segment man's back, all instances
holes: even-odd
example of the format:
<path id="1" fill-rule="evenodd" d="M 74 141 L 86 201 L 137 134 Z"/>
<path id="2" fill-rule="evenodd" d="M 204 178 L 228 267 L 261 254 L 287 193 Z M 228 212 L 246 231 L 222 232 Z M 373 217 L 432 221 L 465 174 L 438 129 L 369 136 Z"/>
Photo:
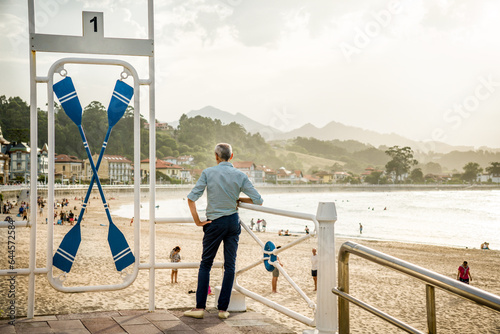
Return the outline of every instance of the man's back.
<path id="1" fill-rule="evenodd" d="M 241 192 L 249 196 L 255 204 L 262 204 L 262 199 L 249 180 L 246 174 L 237 169 L 229 162 L 223 161 L 217 165 L 204 170 L 197 183 L 191 192 L 187 197 L 195 202 L 203 193 L 205 188 L 207 189 L 207 207 L 206 209 L 207 219 L 213 220 L 223 216 L 227 216 L 237 212 L 237 201 Z"/>

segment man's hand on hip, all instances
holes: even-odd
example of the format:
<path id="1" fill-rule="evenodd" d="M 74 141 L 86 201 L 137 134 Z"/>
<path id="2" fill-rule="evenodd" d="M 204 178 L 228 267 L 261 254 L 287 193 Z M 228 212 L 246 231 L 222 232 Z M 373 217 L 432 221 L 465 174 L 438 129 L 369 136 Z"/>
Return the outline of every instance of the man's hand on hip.
<path id="1" fill-rule="evenodd" d="M 201 222 L 203 221 L 197 221 L 194 223 L 198 226 L 203 226 L 207 224 L 209 224 L 213 221 L 209 220 L 204 220 L 206 221 Z"/>

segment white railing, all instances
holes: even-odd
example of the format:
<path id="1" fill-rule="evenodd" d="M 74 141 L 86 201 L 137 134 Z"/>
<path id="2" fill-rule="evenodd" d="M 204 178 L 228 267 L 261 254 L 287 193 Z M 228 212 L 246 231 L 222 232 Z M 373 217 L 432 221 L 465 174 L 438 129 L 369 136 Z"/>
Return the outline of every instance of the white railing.
<path id="1" fill-rule="evenodd" d="M 313 233 L 300 238 L 278 249 L 268 252 L 264 250 L 264 244 L 244 223 L 242 226 L 262 248 L 263 254 L 276 255 L 312 237 L 317 235 L 318 239 L 318 274 L 317 305 L 315 305 L 295 283 L 277 261 L 271 262 L 269 256 L 268 260 L 271 265 L 275 266 L 291 285 L 295 289 L 314 311 L 315 315 L 314 319 L 309 318 L 271 300 L 255 293 L 245 288 L 238 283 L 237 278 L 245 272 L 259 265 L 264 261 L 264 257 L 256 261 L 252 264 L 236 272 L 236 278 L 234 287 L 237 291 L 294 319 L 310 326 L 316 326 L 317 333 L 334 333 L 337 328 L 337 307 L 336 298 L 331 298 L 327 296 L 331 290 L 331 284 L 336 281 L 336 276 L 335 267 L 330 261 L 335 258 L 335 249 L 334 224 L 337 218 L 335 204 L 332 202 L 321 203 L 320 201 L 316 215 L 308 214 L 277 209 L 242 203 L 239 206 L 240 208 L 272 214 L 282 216 L 312 221 L 315 227 Z"/>

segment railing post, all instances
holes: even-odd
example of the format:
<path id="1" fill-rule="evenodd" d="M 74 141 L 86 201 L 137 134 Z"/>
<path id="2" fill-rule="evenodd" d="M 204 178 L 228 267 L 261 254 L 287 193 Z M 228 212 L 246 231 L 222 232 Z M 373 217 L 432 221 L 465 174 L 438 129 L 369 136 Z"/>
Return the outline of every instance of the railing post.
<path id="1" fill-rule="evenodd" d="M 334 224 L 337 219 L 335 203 L 331 202 L 320 202 L 318 206 L 316 217 L 319 223 L 318 240 L 318 281 L 317 298 L 316 321 L 316 327 L 317 333 L 336 333 L 338 325 L 337 304 L 337 297 L 331 292 L 332 288 L 336 286 L 336 266 L 335 245 Z"/>
<path id="2" fill-rule="evenodd" d="M 435 290 L 434 286 L 433 286 L 426 284 L 426 301 L 427 321 L 428 333 L 433 334 L 437 333 L 437 322 L 436 318 L 435 299 Z"/>
<path id="3" fill-rule="evenodd" d="M 339 277 L 338 282 L 338 290 L 343 292 L 347 294 L 349 293 L 349 255 L 350 255 L 348 251 L 343 251 L 342 245 L 339 252 L 338 267 L 338 273 Z M 338 298 L 338 303 L 339 311 L 338 315 L 339 317 L 339 334 L 350 334 L 350 302 L 344 298 Z"/>

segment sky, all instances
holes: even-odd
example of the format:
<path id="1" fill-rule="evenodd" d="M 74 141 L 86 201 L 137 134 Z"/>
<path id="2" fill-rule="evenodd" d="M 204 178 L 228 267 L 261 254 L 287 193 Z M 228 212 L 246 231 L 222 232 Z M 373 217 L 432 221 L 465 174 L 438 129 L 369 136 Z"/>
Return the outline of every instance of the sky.
<path id="1" fill-rule="evenodd" d="M 184 113 L 210 105 L 233 114 L 241 113 L 265 125 L 288 131 L 308 123 L 321 127 L 332 121 L 385 133 L 395 133 L 419 141 L 439 141 L 454 145 L 499 147 L 500 101 L 500 2 L 492 0 L 406 0 L 335 1 L 329 0 L 156 0 L 155 5 L 155 31 L 156 119 L 163 121 L 177 120 Z M 82 11 L 104 12 L 104 37 L 147 38 L 147 0 L 35 0 L 36 33 L 82 36 Z M 27 1 L 0 0 L 0 95 L 19 96 L 29 102 L 29 55 Z M 74 65 L 67 70 L 74 79 L 83 106 L 96 99 L 107 106 L 115 80 L 119 78 L 119 71 L 98 66 Z M 53 61 L 71 55 L 37 52 L 37 75 L 44 76 Z M 132 62 L 142 79 L 149 77 L 146 57 L 108 56 Z M 147 88 L 141 88 L 141 114 L 148 118 Z M 38 107 L 45 108 L 47 87 L 39 83 Z"/>

